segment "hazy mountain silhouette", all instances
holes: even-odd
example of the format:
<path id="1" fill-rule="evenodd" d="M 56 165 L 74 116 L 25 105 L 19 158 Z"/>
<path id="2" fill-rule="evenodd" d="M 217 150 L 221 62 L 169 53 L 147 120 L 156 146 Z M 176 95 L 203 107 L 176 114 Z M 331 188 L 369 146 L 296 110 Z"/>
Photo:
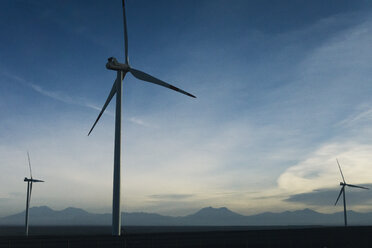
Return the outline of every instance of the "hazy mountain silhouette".
<path id="1" fill-rule="evenodd" d="M 78 208 L 74 208 L 70 207 L 60 211 L 56 211 L 46 206 L 42 206 L 40 207 L 33 207 L 29 209 L 29 221 L 30 225 L 105 225 L 111 223 L 111 214 L 93 214 L 86 211 Z M 0 225 L 23 225 L 25 218 L 25 210 L 23 212 L 5 217 L 0 218 Z"/>
<path id="2" fill-rule="evenodd" d="M 224 207 L 218 208 L 207 207 L 200 210 L 194 214 L 189 215 L 184 217 L 180 217 L 179 222 L 185 225 L 237 225 L 241 225 L 242 222 L 246 217 L 242 215 L 235 213 Z"/>
<path id="3" fill-rule="evenodd" d="M 241 215 L 226 208 L 216 208 L 208 207 L 202 209 L 195 213 L 190 215 L 177 217 L 165 216 L 158 214 L 138 212 L 139 213 L 122 213 L 122 217 L 124 225 L 149 226 L 183 226 L 257 226 L 280 225 L 343 225 L 343 212 L 331 214 L 324 214 L 308 209 L 293 211 L 287 211 L 279 213 L 275 213 L 267 212 L 255 215 L 247 216 Z M 78 208 L 67 208 L 61 211 L 57 211 L 45 206 L 35 207 L 30 208 L 30 225 L 111 225 L 111 214 L 93 214 Z M 372 213 L 360 213 L 352 211 L 348 211 L 348 220 L 351 225 L 372 225 Z M 0 225 L 24 225 L 25 211 L 6 217 L 0 218 Z"/>

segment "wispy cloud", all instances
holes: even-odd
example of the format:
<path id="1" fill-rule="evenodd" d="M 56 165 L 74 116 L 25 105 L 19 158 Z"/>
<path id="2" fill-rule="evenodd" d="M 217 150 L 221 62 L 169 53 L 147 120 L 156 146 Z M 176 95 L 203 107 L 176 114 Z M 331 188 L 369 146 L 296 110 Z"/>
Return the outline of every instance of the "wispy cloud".
<path id="1" fill-rule="evenodd" d="M 9 72 L 2 71 L 1 73 L 5 76 L 14 80 L 22 83 L 27 84 L 26 80 L 25 80 L 22 78 L 16 75 L 8 73 Z"/>
<path id="2" fill-rule="evenodd" d="M 86 107 L 94 110 L 101 111 L 101 108 L 85 99 L 80 97 L 72 97 L 66 94 L 61 92 L 51 91 L 46 89 L 39 85 L 29 82 L 26 80 L 16 75 L 11 74 L 7 73 L 3 73 L 4 75 L 25 85 L 29 87 L 35 91 L 43 95 L 51 98 L 58 101 L 68 104 L 76 105 Z M 141 118 L 132 116 L 128 120 L 131 122 L 137 125 L 144 127 L 153 127 L 155 126 L 146 121 Z M 110 111 L 106 109 L 104 114 L 110 114 L 108 115 L 114 116 L 114 114 Z"/>
<path id="3" fill-rule="evenodd" d="M 145 127 L 152 127 L 154 126 L 149 123 L 144 121 L 144 120 L 137 117 L 130 117 L 129 120 L 131 122 L 138 125 Z"/>
<path id="4" fill-rule="evenodd" d="M 274 196 L 282 196 L 280 206 L 284 205 L 288 208 L 305 207 L 307 203 L 314 205 L 318 210 L 330 206 L 326 211 L 335 211 L 332 207 L 337 196 L 338 183 L 341 179 L 335 158 L 339 158 L 347 182 L 358 184 L 371 184 L 372 180 L 369 176 L 372 172 L 371 166 L 372 156 L 370 152 L 372 148 L 371 141 L 372 130 L 370 126 L 372 119 L 372 110 L 370 106 L 370 85 L 371 71 L 368 65 L 372 55 L 370 48 L 372 31 L 371 26 L 372 20 L 368 19 L 331 37 L 318 46 L 309 51 L 292 73 L 295 78 L 286 90 L 286 86 L 279 88 L 276 96 L 281 97 L 286 96 L 277 104 L 292 105 L 287 108 L 293 111 L 286 115 L 286 119 L 296 117 L 289 125 L 293 127 L 300 127 L 297 139 L 308 148 L 304 153 L 293 154 L 297 160 L 292 162 L 287 159 L 287 164 L 277 178 L 277 185 L 271 189 L 265 188 L 259 196 Z M 327 197 L 331 197 L 331 205 L 325 204 Z M 291 146 L 291 150 L 298 150 L 297 146 Z M 328 193 L 334 187 L 333 195 Z M 364 207 L 360 205 L 352 208 Z M 306 133 L 311 135 L 305 137 Z"/>
<path id="5" fill-rule="evenodd" d="M 284 201 L 291 202 L 304 203 L 309 205 L 324 206 L 332 206 L 335 202 L 340 191 L 340 187 L 335 187 L 333 188 L 321 189 L 306 193 L 296 194 L 290 196 Z M 347 188 L 347 205 L 351 206 L 354 205 L 367 204 L 371 204 L 372 201 L 371 196 L 372 192 L 367 190 Z M 364 184 L 363 186 L 371 188 L 372 184 Z M 341 202 L 342 204 L 342 199 Z"/>
<path id="6" fill-rule="evenodd" d="M 362 110 L 355 113 L 340 122 L 340 125 L 343 126 L 348 127 L 352 127 L 356 125 L 358 125 L 358 126 L 366 122 L 371 123 L 372 119 L 372 108 L 368 108 L 366 109 L 362 109 Z"/>
<path id="7" fill-rule="evenodd" d="M 340 161 L 346 180 L 356 184 L 365 183 L 371 183 L 372 179 L 368 176 L 372 173 L 372 169 L 370 166 L 370 161 L 372 160 L 372 156 L 370 153 L 372 146 L 370 145 L 364 145 L 352 142 L 346 143 L 334 143 L 326 144 L 322 146 L 305 160 L 294 166 L 289 167 L 278 179 L 278 186 L 282 189 L 291 192 L 303 193 L 318 189 L 330 187 L 340 180 L 340 176 L 336 161 L 336 157 Z"/>
<path id="8" fill-rule="evenodd" d="M 16 75 L 5 72 L 2 72 L 2 74 L 29 87 L 35 91 L 43 95 L 51 98 L 58 101 L 68 104 L 76 105 L 85 107 L 99 111 L 102 109 L 89 101 L 83 98 L 79 97 L 72 97 L 62 92 L 51 91 L 46 89 L 41 86 L 34 83 L 28 81 Z M 105 113 L 110 115 L 114 114 L 107 110 L 106 109 Z"/>
<path id="9" fill-rule="evenodd" d="M 81 98 L 80 99 L 74 98 L 71 97 L 60 92 L 55 92 L 47 90 L 38 85 L 32 83 L 28 83 L 29 86 L 34 90 L 39 93 L 43 95 L 62 102 L 69 104 L 78 105 L 90 108 L 96 110 L 100 111 L 101 109 L 93 104 L 89 103 L 85 100 Z"/>

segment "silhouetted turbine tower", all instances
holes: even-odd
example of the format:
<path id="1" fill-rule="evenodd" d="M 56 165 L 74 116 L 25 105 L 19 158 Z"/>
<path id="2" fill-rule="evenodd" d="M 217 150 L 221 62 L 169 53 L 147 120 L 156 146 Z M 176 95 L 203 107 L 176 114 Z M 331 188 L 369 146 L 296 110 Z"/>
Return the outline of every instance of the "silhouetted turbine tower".
<path id="1" fill-rule="evenodd" d="M 342 193 L 343 197 L 344 213 L 344 220 L 345 228 L 347 225 L 347 215 L 346 204 L 345 187 L 347 186 L 357 188 L 366 189 L 368 190 L 369 188 L 364 187 L 355 185 L 347 184 L 344 177 L 342 172 L 341 167 L 337 159 L 336 160 L 338 165 L 343 181 L 344 182 L 340 182 L 341 189 L 336 201 L 335 204 L 336 205 Z"/>
<path id="2" fill-rule="evenodd" d="M 117 71 L 117 77 L 113 84 L 112 88 L 106 101 L 102 109 L 88 134 L 90 134 L 103 113 L 113 97 L 116 93 L 116 103 L 115 126 L 115 137 L 114 160 L 113 190 L 113 199 L 112 222 L 112 234 L 116 236 L 120 235 L 121 220 L 120 219 L 120 195 L 121 175 L 120 171 L 121 157 L 121 109 L 122 87 L 123 80 L 127 72 L 129 72 L 135 77 L 140 80 L 152 83 L 174 90 L 191 97 L 195 97 L 195 96 L 187 92 L 154 77 L 148 74 L 133 68 L 129 65 L 128 52 L 128 42 L 127 27 L 125 11 L 125 2 L 122 0 L 123 17 L 124 27 L 124 38 L 125 60 L 124 64 L 118 62 L 116 58 L 110 57 L 106 65 L 106 69 Z"/>
<path id="3" fill-rule="evenodd" d="M 27 182 L 27 190 L 26 205 L 25 222 L 25 235 L 28 236 L 28 222 L 29 210 L 29 206 L 31 198 L 32 187 L 32 183 L 40 182 L 44 182 L 44 181 L 36 179 L 33 179 L 32 174 L 32 172 L 30 160 L 29 153 L 27 153 L 28 157 L 28 161 L 30 172 L 30 178 L 29 180 L 26 176 L 24 179 L 25 182 Z"/>

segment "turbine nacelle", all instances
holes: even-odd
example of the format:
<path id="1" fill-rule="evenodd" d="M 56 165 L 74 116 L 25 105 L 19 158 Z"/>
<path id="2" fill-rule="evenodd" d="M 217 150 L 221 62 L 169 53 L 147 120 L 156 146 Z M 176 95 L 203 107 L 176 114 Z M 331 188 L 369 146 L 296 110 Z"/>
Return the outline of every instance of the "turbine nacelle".
<path id="1" fill-rule="evenodd" d="M 340 181 L 340 186 L 342 186 L 347 185 L 345 183 L 341 182 Z"/>
<path id="2" fill-rule="evenodd" d="M 116 58 L 112 57 L 110 57 L 109 59 L 108 57 L 108 62 L 106 64 L 106 68 L 110 70 L 120 71 L 127 72 L 131 69 L 130 68 L 128 64 L 119 63 Z"/>

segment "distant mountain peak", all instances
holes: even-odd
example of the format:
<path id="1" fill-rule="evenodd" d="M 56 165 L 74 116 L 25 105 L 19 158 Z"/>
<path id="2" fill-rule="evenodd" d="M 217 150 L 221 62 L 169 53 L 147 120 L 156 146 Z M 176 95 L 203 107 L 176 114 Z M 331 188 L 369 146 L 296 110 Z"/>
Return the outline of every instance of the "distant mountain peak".
<path id="1" fill-rule="evenodd" d="M 241 216 L 225 207 L 215 208 L 210 206 L 208 207 L 203 208 L 191 216 L 211 217 L 216 216 L 216 217 L 221 216 Z"/>
<path id="2" fill-rule="evenodd" d="M 50 213 L 54 212 L 54 210 L 47 206 L 33 206 L 35 207 L 31 207 L 29 210 L 29 211 L 37 214 L 41 214 Z"/>
<path id="3" fill-rule="evenodd" d="M 314 210 L 307 208 L 306 208 L 301 211 L 304 213 L 319 213 L 315 211 Z"/>
<path id="4" fill-rule="evenodd" d="M 206 207 L 199 210 L 199 212 L 202 211 L 228 211 L 232 212 L 232 211 L 225 207 L 216 208 L 209 206 L 210 207 Z"/>
<path id="5" fill-rule="evenodd" d="M 89 214 L 88 212 L 84 210 L 79 208 L 69 207 L 64 209 L 60 211 L 59 210 L 60 214 L 80 215 L 85 215 Z"/>
<path id="6" fill-rule="evenodd" d="M 86 211 L 84 210 L 79 208 L 73 207 L 68 207 L 63 210 L 79 210 Z"/>
<path id="7" fill-rule="evenodd" d="M 50 210 L 54 211 L 49 207 L 44 205 L 42 206 L 35 206 L 29 208 L 31 209 L 35 209 L 46 210 Z"/>

